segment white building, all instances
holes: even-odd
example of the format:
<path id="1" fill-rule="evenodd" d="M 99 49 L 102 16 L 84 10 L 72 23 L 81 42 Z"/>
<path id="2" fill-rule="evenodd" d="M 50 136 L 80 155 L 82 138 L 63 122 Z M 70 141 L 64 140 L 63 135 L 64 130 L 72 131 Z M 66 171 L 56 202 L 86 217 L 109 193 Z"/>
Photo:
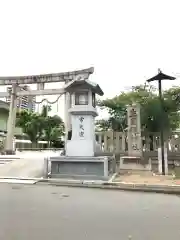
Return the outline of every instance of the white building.
<path id="1" fill-rule="evenodd" d="M 35 99 L 36 99 L 35 97 L 27 96 L 21 96 L 23 97 L 19 97 L 17 100 L 17 108 L 21 109 L 25 109 L 33 111 L 35 111 Z M 29 91 L 32 89 L 27 85 L 23 85 L 25 86 L 20 86 L 20 90 L 23 91 Z M 9 103 L 10 103 L 10 96 L 8 97 L 6 97 L 6 102 Z M 7 91 L 10 92 L 12 91 L 12 87 L 7 87 Z"/>

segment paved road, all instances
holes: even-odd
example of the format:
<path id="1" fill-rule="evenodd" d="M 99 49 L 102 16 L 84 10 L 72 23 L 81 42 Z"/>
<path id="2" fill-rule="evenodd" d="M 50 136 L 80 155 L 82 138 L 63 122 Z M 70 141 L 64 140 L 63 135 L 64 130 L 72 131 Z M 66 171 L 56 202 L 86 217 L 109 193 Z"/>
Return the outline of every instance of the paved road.
<path id="1" fill-rule="evenodd" d="M 47 240 L 51 239 L 72 240 L 110 240 L 126 240 L 130 234 L 134 240 L 167 240 L 171 239 L 176 240 L 180 240 L 180 198 L 177 196 L 155 194 L 123 192 L 119 191 L 91 189 L 71 188 L 51 186 L 29 185 L 16 185 L 0 184 L 0 190 L 1 194 L 0 201 L 0 239 L 13 240 Z"/>

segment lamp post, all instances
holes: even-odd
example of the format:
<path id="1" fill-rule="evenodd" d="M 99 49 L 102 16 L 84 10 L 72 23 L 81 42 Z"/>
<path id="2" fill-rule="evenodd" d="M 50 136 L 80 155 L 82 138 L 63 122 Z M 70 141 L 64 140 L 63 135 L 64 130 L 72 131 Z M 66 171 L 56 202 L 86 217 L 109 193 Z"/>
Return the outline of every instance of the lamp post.
<path id="1" fill-rule="evenodd" d="M 155 76 L 147 80 L 147 82 L 159 81 L 158 82 L 159 99 L 160 102 L 161 108 L 161 122 L 160 127 L 161 125 L 160 134 L 161 149 L 162 165 L 162 174 L 165 175 L 165 170 L 164 153 L 164 110 L 163 103 L 164 99 L 162 97 L 162 80 L 174 80 L 177 78 L 164 74 L 159 68 L 158 70 L 158 74 Z"/>

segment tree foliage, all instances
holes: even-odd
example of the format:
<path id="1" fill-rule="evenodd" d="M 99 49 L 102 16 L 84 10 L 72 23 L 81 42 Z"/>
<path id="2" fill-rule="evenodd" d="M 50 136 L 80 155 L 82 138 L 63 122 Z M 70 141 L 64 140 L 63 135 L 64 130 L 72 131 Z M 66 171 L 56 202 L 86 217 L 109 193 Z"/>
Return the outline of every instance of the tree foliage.
<path id="1" fill-rule="evenodd" d="M 40 115 L 36 113 L 31 112 L 26 110 L 23 110 L 17 113 L 16 126 L 20 127 L 22 129 L 23 133 L 27 134 L 30 140 L 34 143 L 35 143 L 40 139 L 43 134 L 43 126 L 42 121 L 43 123 L 43 117 Z"/>
<path id="2" fill-rule="evenodd" d="M 57 141 L 64 133 L 64 124 L 62 120 L 59 116 L 56 115 L 52 116 L 48 116 L 46 115 L 43 120 L 44 130 L 44 140 L 48 141 L 48 146 L 50 147 L 52 142 L 55 141 Z M 46 109 L 43 109 L 43 111 L 46 111 Z"/>
<path id="3" fill-rule="evenodd" d="M 97 120 L 96 122 L 96 126 L 95 131 L 98 132 L 103 131 L 107 131 L 111 129 L 111 123 L 109 119 L 108 120 L 100 119 L 102 120 Z"/>
<path id="4" fill-rule="evenodd" d="M 141 107 L 141 120 L 142 130 L 152 132 L 159 132 L 162 123 L 161 121 L 163 117 L 163 119 L 164 130 L 168 132 L 174 130 L 179 127 L 180 119 L 180 113 L 179 115 L 180 107 L 180 87 L 174 87 L 167 90 L 163 92 L 163 115 L 162 117 L 161 110 L 161 106 L 158 95 L 158 90 L 149 85 L 140 85 L 138 86 L 134 86 L 130 91 L 126 92 L 121 92 L 120 95 L 114 97 L 114 98 L 101 101 L 98 102 L 98 104 L 101 108 L 105 108 L 108 110 L 110 117 L 107 122 L 110 123 L 111 129 L 118 131 L 122 131 L 126 130 L 127 126 L 127 106 L 133 103 L 139 103 Z"/>
<path id="5" fill-rule="evenodd" d="M 24 110 L 21 111 L 17 113 L 16 126 L 20 127 L 22 129 L 23 133 L 27 134 L 32 143 L 36 143 L 40 140 L 42 139 L 48 141 L 48 145 L 50 146 L 53 141 L 58 141 L 58 140 L 64 133 L 64 124 L 62 120 L 59 116 L 48 116 L 48 114 L 51 110 L 50 106 L 43 106 L 41 113 L 35 113 L 30 111 Z"/>

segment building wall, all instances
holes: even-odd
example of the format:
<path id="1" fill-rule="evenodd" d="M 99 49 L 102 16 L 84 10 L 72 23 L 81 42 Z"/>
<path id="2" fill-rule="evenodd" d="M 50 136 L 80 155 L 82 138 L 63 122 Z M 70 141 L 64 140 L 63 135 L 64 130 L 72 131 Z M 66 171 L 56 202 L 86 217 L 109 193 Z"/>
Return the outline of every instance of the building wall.
<path id="1" fill-rule="evenodd" d="M 4 109 L 0 109 L 0 131 L 6 131 L 7 129 L 7 124 L 8 116 L 8 112 L 3 110 Z"/>
<path id="2" fill-rule="evenodd" d="M 10 111 L 0 108 L 0 132 L 6 132 L 7 130 L 7 124 L 9 112 Z M 15 128 L 15 135 L 21 135 L 23 133 L 21 129 L 19 128 Z"/>
<path id="3" fill-rule="evenodd" d="M 29 109 L 27 110 L 35 111 L 35 97 L 27 96 L 23 96 L 18 98 L 17 99 L 17 107 L 21 109 Z M 26 91 L 30 91 L 32 89 L 29 86 L 25 85 L 23 87 L 22 85 L 20 89 L 22 92 L 22 90 Z M 12 91 L 12 87 L 8 87 L 7 90 L 7 92 L 11 93 L 10 92 Z M 6 102 L 9 103 L 10 103 L 10 96 L 6 98 Z"/>

